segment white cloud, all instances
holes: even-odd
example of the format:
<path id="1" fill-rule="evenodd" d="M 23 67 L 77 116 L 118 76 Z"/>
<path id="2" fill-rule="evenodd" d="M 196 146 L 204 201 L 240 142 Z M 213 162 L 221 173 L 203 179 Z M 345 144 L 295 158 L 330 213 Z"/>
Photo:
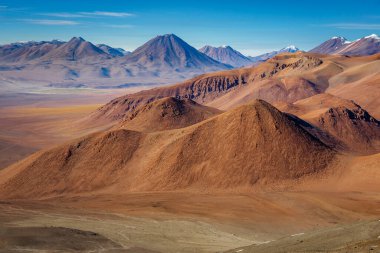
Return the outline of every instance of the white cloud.
<path id="1" fill-rule="evenodd" d="M 79 12 L 79 14 L 89 16 L 98 16 L 115 17 L 127 17 L 134 16 L 134 14 L 133 13 L 121 12 L 111 12 L 99 11 L 95 11 L 93 12 Z"/>
<path id="2" fill-rule="evenodd" d="M 84 17 L 86 16 L 82 14 L 70 13 L 41 13 L 40 15 L 55 17 L 68 18 Z"/>
<path id="3" fill-rule="evenodd" d="M 375 24 L 357 23 L 335 23 L 331 24 L 327 24 L 322 26 L 337 28 L 340 29 L 346 29 L 363 30 L 369 30 L 380 29 L 380 24 Z"/>
<path id="4" fill-rule="evenodd" d="M 59 20 L 41 19 L 25 19 L 21 21 L 33 24 L 44 25 L 78 25 L 79 23 L 75 21 L 65 20 Z"/>
<path id="5" fill-rule="evenodd" d="M 91 12 L 81 12 L 69 13 L 65 12 L 49 13 L 40 13 L 39 15 L 54 17 L 65 18 L 82 18 L 101 17 L 99 16 L 106 17 L 127 17 L 134 16 L 136 15 L 132 13 L 122 12 L 112 12 L 98 11 L 95 11 Z"/>

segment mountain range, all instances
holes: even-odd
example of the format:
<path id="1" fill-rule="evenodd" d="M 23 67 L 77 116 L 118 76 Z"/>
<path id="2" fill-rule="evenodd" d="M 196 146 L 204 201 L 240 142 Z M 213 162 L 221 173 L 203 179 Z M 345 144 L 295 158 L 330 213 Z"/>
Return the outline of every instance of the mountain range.
<path id="1" fill-rule="evenodd" d="M 323 54 L 337 54 L 353 56 L 356 55 L 370 55 L 375 54 L 380 52 L 380 38 L 377 34 L 374 34 L 358 39 L 352 42 L 343 37 L 333 37 L 320 45 L 309 51 L 311 52 Z"/>
<path id="2" fill-rule="evenodd" d="M 60 45 L 41 57 L 40 59 L 43 61 L 51 61 L 62 60 L 73 61 L 80 60 L 86 58 L 98 58 L 108 56 L 107 53 L 90 42 L 87 41 L 80 37 L 74 37 L 69 41 Z"/>
<path id="3" fill-rule="evenodd" d="M 265 61 L 279 54 L 284 53 L 294 53 L 299 51 L 301 50 L 296 47 L 297 46 L 291 45 L 290 46 L 283 48 L 277 51 L 274 51 L 257 56 L 253 57 L 249 57 L 249 58 L 253 63 L 257 64 Z"/>
<path id="4" fill-rule="evenodd" d="M 113 48 L 105 44 L 101 44 L 96 46 L 80 37 L 74 37 L 67 42 L 59 41 L 59 40 L 35 42 L 36 41 L 14 43 L 6 45 L 0 46 L 0 60 L 2 63 L 13 62 L 23 62 L 31 61 L 35 62 L 42 61 L 48 61 L 63 60 L 74 61 L 90 57 L 113 56 L 122 56 L 129 53 L 125 51 L 126 50 Z"/>
<path id="5" fill-rule="evenodd" d="M 34 42 L 36 41 L 14 43 L 6 45 L 2 45 L 0 48 L 0 59 L 2 63 L 8 62 L 12 62 L 27 61 L 38 59 L 51 52 L 51 51 L 56 49 L 65 43 L 61 41 L 57 40 L 49 41 Z"/>
<path id="6" fill-rule="evenodd" d="M 3 83 L 10 85 L 10 89 L 14 89 L 18 83 L 29 82 L 44 86 L 64 88 L 79 87 L 84 88 L 88 87 L 95 88 L 113 87 L 118 88 L 142 85 L 159 85 L 176 82 L 204 73 L 232 68 L 231 66 L 217 61 L 200 52 L 172 33 L 154 38 L 130 53 L 125 51 L 102 44 L 97 46 L 79 37 L 74 37 L 68 42 L 61 41 L 14 43 L 0 47 L 0 76 Z"/>
<path id="7" fill-rule="evenodd" d="M 207 45 L 199 49 L 199 51 L 220 62 L 230 65 L 234 67 L 241 67 L 248 66 L 252 64 L 252 61 L 247 57 L 243 55 L 229 46 L 214 47 L 210 46 Z"/>
<path id="8" fill-rule="evenodd" d="M 132 52 L 128 52 L 102 44 L 96 45 L 79 37 L 74 37 L 67 42 L 57 40 L 49 41 L 16 43 L 0 46 L 0 78 L 4 89 L 17 89 L 18 85 L 26 82 L 34 84 L 38 87 L 49 87 L 70 88 L 74 87 L 91 88 L 118 88 L 142 85 L 160 85 L 178 82 L 204 73 L 241 67 L 249 67 L 264 62 L 281 53 L 294 53 L 300 50 L 296 46 L 291 46 L 275 51 L 254 57 L 248 57 L 229 46 L 216 47 L 206 46 L 198 50 L 191 46 L 173 33 L 161 36 L 157 36 Z M 334 37 L 315 48 L 310 52 L 325 54 L 368 55 L 379 52 L 380 40 L 376 35 L 371 35 L 350 43 L 342 37 Z"/>

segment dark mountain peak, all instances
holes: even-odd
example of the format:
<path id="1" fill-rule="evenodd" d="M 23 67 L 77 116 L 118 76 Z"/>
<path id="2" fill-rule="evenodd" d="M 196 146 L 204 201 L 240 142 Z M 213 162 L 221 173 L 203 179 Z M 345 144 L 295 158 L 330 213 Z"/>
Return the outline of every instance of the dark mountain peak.
<path id="1" fill-rule="evenodd" d="M 218 48 L 230 50 L 234 50 L 231 46 L 227 45 L 223 45 Z"/>
<path id="2" fill-rule="evenodd" d="M 237 67 L 241 67 L 249 65 L 252 63 L 249 58 L 241 54 L 241 53 L 229 46 L 223 45 L 224 46 L 215 47 L 208 45 L 205 46 L 199 49 L 199 51 L 216 60 L 225 64 L 232 65 L 230 66 Z"/>
<path id="3" fill-rule="evenodd" d="M 209 45 L 205 45 L 205 46 L 199 49 L 199 51 L 214 50 L 222 50 L 227 51 L 225 50 L 235 51 L 237 51 L 232 48 L 232 47 L 228 45 L 224 45 L 216 47 Z"/>
<path id="4" fill-rule="evenodd" d="M 161 35 L 157 36 L 160 37 L 173 38 L 180 39 L 177 35 L 173 34 L 163 34 L 165 35 Z"/>
<path id="5" fill-rule="evenodd" d="M 84 42 L 85 40 L 81 37 L 75 37 L 71 38 L 69 42 Z"/>
<path id="6" fill-rule="evenodd" d="M 174 68 L 179 71 L 194 69 L 198 69 L 212 71 L 224 69 L 228 69 L 228 66 L 216 61 L 209 57 L 201 53 L 176 35 L 172 34 L 167 34 L 163 35 L 157 36 L 138 48 L 131 54 L 126 56 L 127 63 L 131 63 L 153 67 L 158 69 L 169 68 L 173 69 Z"/>
<path id="7" fill-rule="evenodd" d="M 345 42 L 345 47 L 344 47 L 340 50 L 336 51 L 335 54 L 350 55 L 371 55 L 376 54 L 380 52 L 380 38 L 379 36 L 375 34 L 371 34 L 371 35 L 361 38 L 350 43 Z"/>
<path id="8" fill-rule="evenodd" d="M 207 54 L 206 52 L 207 52 L 211 51 L 215 49 L 215 47 L 208 45 L 206 45 L 199 49 L 200 52 Z"/>
<path id="9" fill-rule="evenodd" d="M 310 52 L 324 54 L 333 54 L 338 51 L 341 50 L 347 46 L 350 42 L 351 41 L 349 41 L 343 37 L 333 37 L 328 40 L 324 42 L 318 46 L 309 51 Z"/>
<path id="10" fill-rule="evenodd" d="M 156 39 L 166 39 L 175 40 L 184 41 L 181 38 L 174 34 L 163 34 L 165 35 L 160 35 L 156 36 L 155 40 Z"/>
<path id="11" fill-rule="evenodd" d="M 371 35 L 358 39 L 352 42 L 343 37 L 333 37 L 310 51 L 311 52 L 325 54 L 329 54 L 352 55 L 372 55 L 380 52 L 380 37 L 375 34 L 371 34 Z"/>
<path id="12" fill-rule="evenodd" d="M 125 49 L 119 48 L 114 48 L 108 45 L 104 44 L 97 44 L 96 46 L 106 53 L 110 55 L 115 57 L 119 57 L 124 56 L 130 53 L 130 52 L 123 50 Z"/>
<path id="13" fill-rule="evenodd" d="M 191 46 L 179 37 L 174 34 L 164 34 L 166 35 L 161 35 L 157 36 L 149 41 L 148 42 L 148 43 L 153 44 L 159 44 L 163 46 L 169 47 L 171 45 L 178 45 L 182 47 L 191 48 L 192 48 Z"/>
<path id="14" fill-rule="evenodd" d="M 89 57 L 94 57 L 105 56 L 108 54 L 96 46 L 80 37 L 73 37 L 71 40 L 63 44 L 46 54 L 43 59 L 46 60 L 68 60 L 73 61 Z"/>
<path id="15" fill-rule="evenodd" d="M 51 40 L 53 41 L 46 41 L 46 43 L 51 43 L 52 44 L 59 45 L 64 43 L 66 42 L 56 39 Z"/>

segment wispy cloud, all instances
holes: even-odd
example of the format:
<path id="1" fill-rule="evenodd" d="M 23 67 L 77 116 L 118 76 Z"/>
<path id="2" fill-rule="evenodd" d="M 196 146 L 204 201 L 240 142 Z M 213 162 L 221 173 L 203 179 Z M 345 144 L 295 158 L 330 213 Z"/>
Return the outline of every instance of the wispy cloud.
<path id="1" fill-rule="evenodd" d="M 23 7 L 21 8 L 17 8 L 11 7 L 4 5 L 0 5 L 0 11 L 13 12 L 22 12 L 28 10 L 28 9 Z"/>
<path id="2" fill-rule="evenodd" d="M 69 25 L 76 25 L 80 24 L 79 22 L 68 20 L 59 20 L 41 19 L 23 19 L 22 21 L 32 24 L 43 25 L 56 25 L 60 26 Z"/>
<path id="3" fill-rule="evenodd" d="M 329 24 L 321 25 L 327 27 L 331 27 L 340 29 L 365 30 L 371 30 L 380 29 L 380 24 L 376 24 L 360 23 L 332 23 L 334 24 Z"/>
<path id="4" fill-rule="evenodd" d="M 133 16 L 136 14 L 125 12 L 113 12 L 99 11 L 96 11 L 92 12 L 79 12 L 79 14 L 91 16 L 98 16 L 115 17 L 128 17 Z"/>
<path id="5" fill-rule="evenodd" d="M 41 13 L 40 15 L 53 17 L 68 18 L 72 18 L 85 17 L 85 15 L 74 13 Z"/>
<path id="6" fill-rule="evenodd" d="M 95 11 L 91 12 L 81 12 L 69 13 L 65 12 L 55 13 L 40 13 L 40 15 L 48 16 L 52 17 L 69 18 L 77 18 L 96 17 L 101 17 L 99 16 L 108 17 L 117 17 L 121 18 L 124 17 L 128 17 L 135 16 L 135 14 L 126 12 L 112 12 L 98 11 Z"/>

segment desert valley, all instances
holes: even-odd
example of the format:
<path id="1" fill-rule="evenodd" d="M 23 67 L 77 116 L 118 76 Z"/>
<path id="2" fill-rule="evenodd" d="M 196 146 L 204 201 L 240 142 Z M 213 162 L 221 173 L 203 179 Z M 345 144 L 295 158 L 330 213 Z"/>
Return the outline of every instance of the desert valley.
<path id="1" fill-rule="evenodd" d="M 91 42 L 79 36 L 66 41 L 56 40 L 7 43 L 0 47 L 0 252 L 128 252 L 132 253 L 183 252 L 264 252 L 380 252 L 380 37 L 375 34 L 364 36 L 352 42 L 342 37 L 333 37 L 307 50 L 302 50 L 292 45 L 253 56 L 242 53 L 230 46 L 203 46 L 197 49 L 175 34 L 164 34 L 152 38 L 132 51 Z"/>

